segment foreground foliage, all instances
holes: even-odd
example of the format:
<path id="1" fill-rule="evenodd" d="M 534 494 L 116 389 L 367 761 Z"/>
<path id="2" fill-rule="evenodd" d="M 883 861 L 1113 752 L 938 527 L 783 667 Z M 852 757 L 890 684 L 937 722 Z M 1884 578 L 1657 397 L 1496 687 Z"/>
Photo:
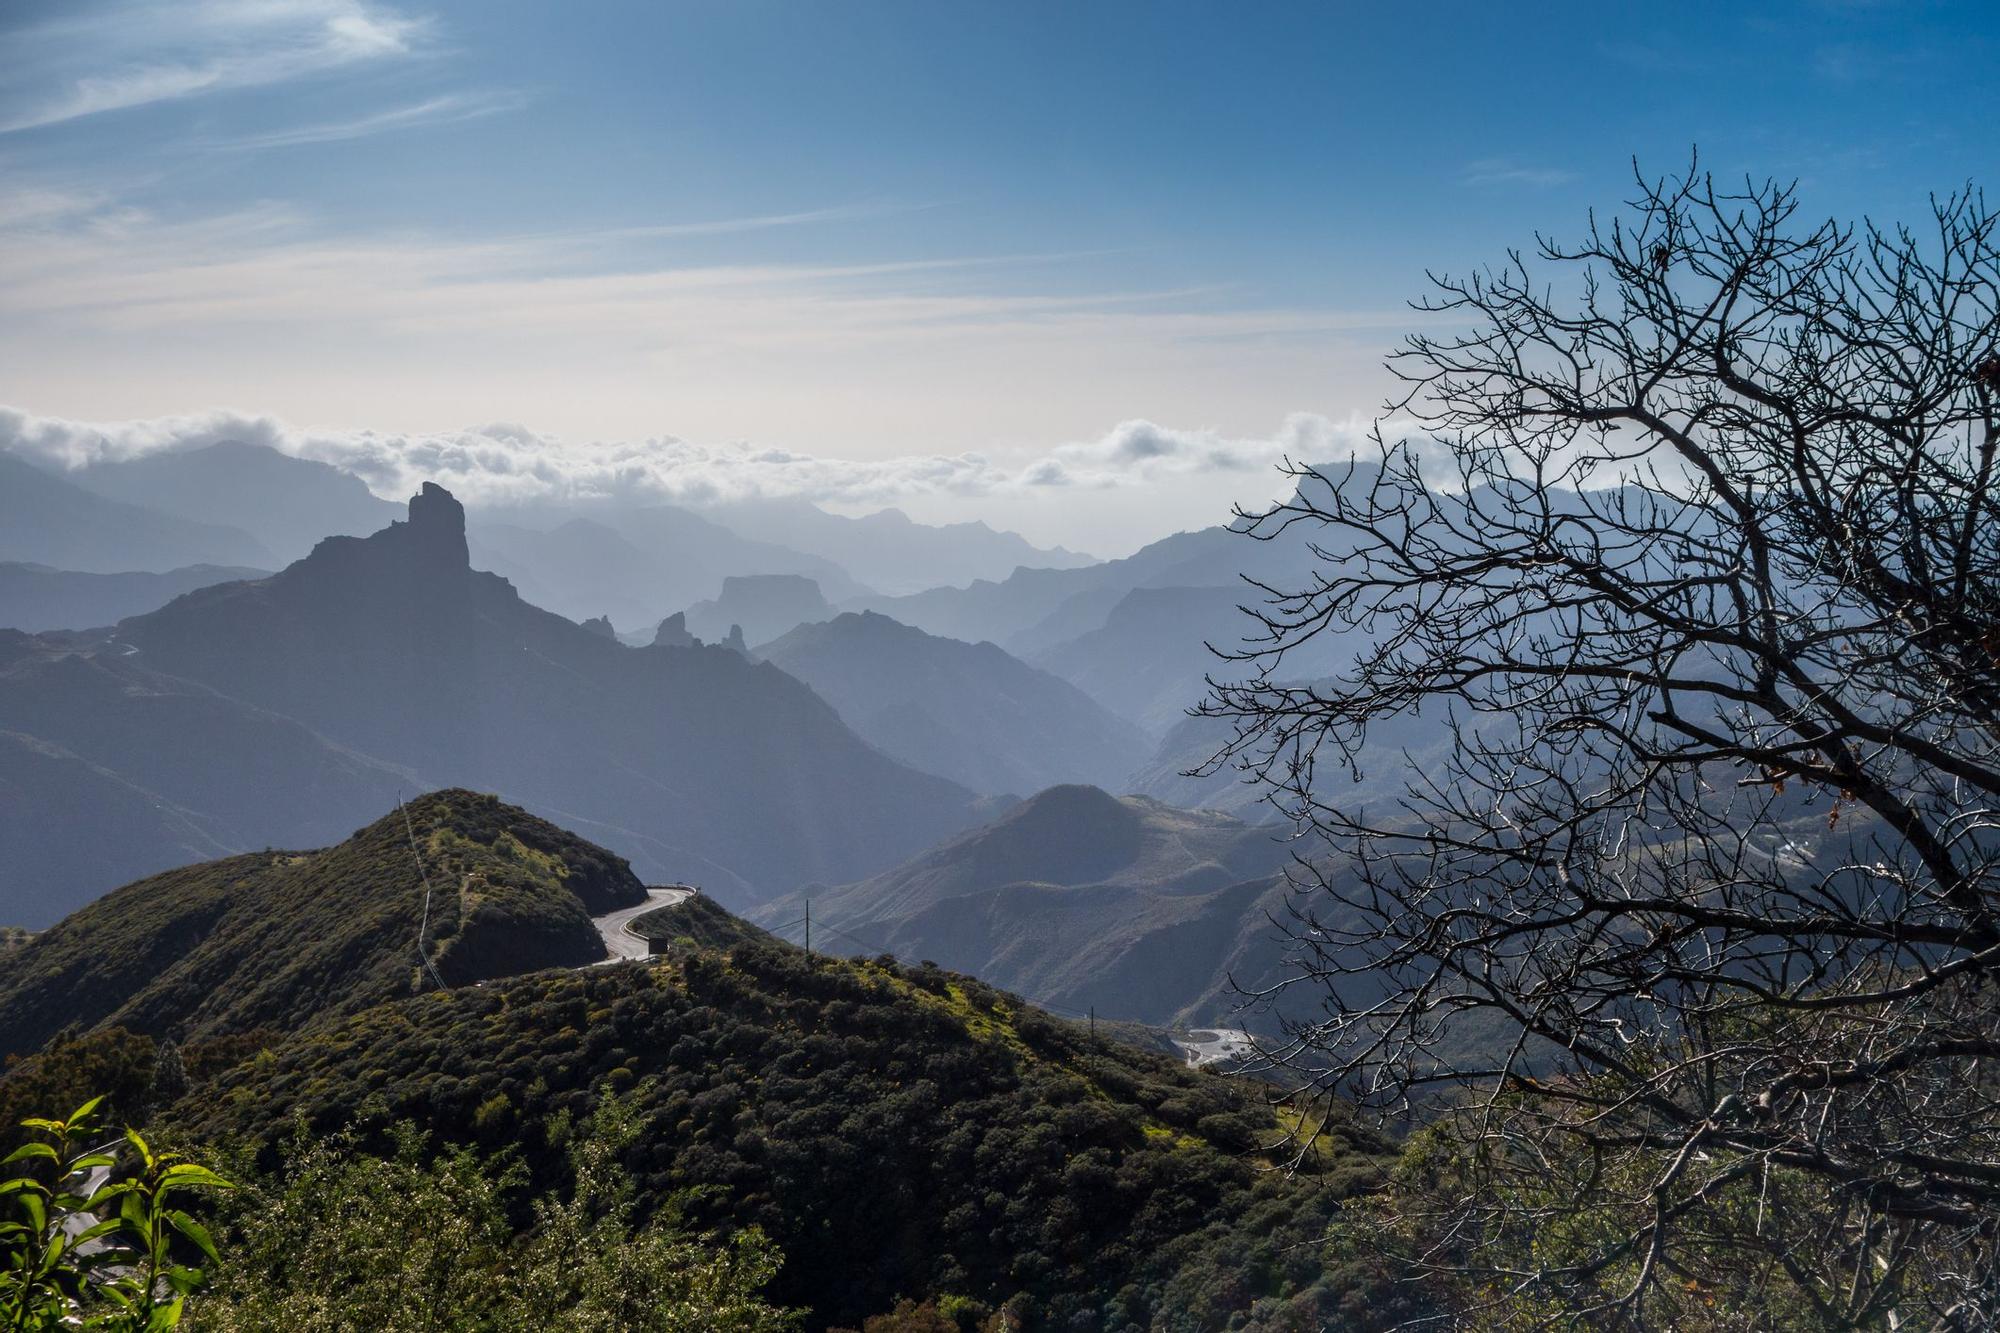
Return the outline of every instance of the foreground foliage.
<path id="1" fill-rule="evenodd" d="M 640 1128 L 627 1102 L 608 1098 L 566 1144 L 572 1183 L 566 1195 L 544 1194 L 528 1203 L 525 1236 L 514 1220 L 527 1174 L 505 1156 L 483 1159 L 464 1146 L 437 1154 L 412 1125 L 394 1127 L 387 1156 L 370 1156 L 345 1135 L 315 1140 L 301 1133 L 286 1145 L 283 1168 L 232 1210 L 225 1233 L 231 1256 L 212 1291 L 191 1307 L 190 1328 L 215 1333 L 368 1333 L 373 1330 L 521 1333 L 558 1328 L 590 1333 L 785 1333 L 798 1319 L 760 1297 L 781 1262 L 773 1246 L 753 1227 L 717 1244 L 684 1227 L 676 1200 L 637 1224 L 635 1190 L 616 1160 Z"/>
<path id="2" fill-rule="evenodd" d="M 205 1167 L 159 1151 L 133 1129 L 94 1148 L 85 1145 L 105 1135 L 96 1118 L 99 1103 L 93 1099 L 62 1119 L 33 1118 L 23 1123 L 30 1139 L 7 1156 L 5 1164 L 22 1172 L 0 1184 L 0 1327 L 27 1333 L 86 1327 L 117 1333 L 150 1333 L 179 1326 L 188 1296 L 203 1286 L 208 1274 L 184 1260 L 189 1253 L 213 1263 L 218 1256 L 206 1228 L 185 1210 L 183 1199 L 190 1191 L 228 1189 L 228 1183 Z"/>

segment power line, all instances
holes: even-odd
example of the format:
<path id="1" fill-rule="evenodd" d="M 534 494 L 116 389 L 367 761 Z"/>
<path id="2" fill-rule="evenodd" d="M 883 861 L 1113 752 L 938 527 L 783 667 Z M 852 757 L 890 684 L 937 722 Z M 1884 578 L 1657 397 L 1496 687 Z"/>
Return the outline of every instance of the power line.
<path id="1" fill-rule="evenodd" d="M 1072 1008 L 1016 991 L 1011 993 L 1042 1010 L 1090 1025 L 1091 1033 L 1095 1036 L 1095 1015 L 1094 1006 L 1087 1011 Z M 821 920 L 818 924 L 821 933 L 830 933 L 880 955 L 897 958 L 896 951 L 879 942 L 866 939 Z M 1175 1029 L 1133 1020 L 1114 1020 L 1128 1026 L 1175 1040 Z M 809 916 L 767 929 L 779 935 L 803 924 L 811 927 Z"/>
<path id="2" fill-rule="evenodd" d="M 432 889 L 425 866 L 414 836 L 413 828 L 405 806 L 398 791 L 398 810 L 405 824 L 406 837 L 425 889 L 422 912 L 416 943 L 416 952 L 421 964 L 439 989 L 449 989 L 435 968 L 425 948 L 432 897 Z"/>

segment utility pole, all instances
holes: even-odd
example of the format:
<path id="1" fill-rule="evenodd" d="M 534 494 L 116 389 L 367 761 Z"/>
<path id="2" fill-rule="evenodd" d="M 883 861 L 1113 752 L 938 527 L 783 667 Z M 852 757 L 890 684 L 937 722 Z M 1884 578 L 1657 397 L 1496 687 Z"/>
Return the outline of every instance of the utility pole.
<path id="1" fill-rule="evenodd" d="M 810 900 L 808 897 L 805 901 L 804 932 L 804 948 L 810 954 L 812 950 L 811 939 L 811 927 Z"/>
<path id="2" fill-rule="evenodd" d="M 1095 1043 L 1095 1011 L 1093 1004 L 1089 1011 L 1089 1026 L 1090 1038 L 1093 1044 Z"/>

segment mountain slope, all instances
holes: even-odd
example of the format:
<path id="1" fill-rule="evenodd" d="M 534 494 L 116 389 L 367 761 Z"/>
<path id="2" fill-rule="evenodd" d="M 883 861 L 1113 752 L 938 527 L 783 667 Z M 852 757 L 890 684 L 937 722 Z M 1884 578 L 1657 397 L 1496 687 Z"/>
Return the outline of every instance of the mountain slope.
<path id="1" fill-rule="evenodd" d="M 1177 810 L 1145 797 L 1114 797 L 1093 786 L 1067 785 L 1052 788 L 1018 804 L 992 822 L 949 839 L 893 869 L 863 881 L 812 890 L 813 911 L 832 925 L 862 928 L 907 920 L 937 905 L 1017 883 L 1138 886 L 1159 893 L 1205 892 L 1278 869 L 1287 852 L 1268 830 L 1214 812 Z M 791 895 L 753 913 L 757 922 L 784 921 L 797 917 L 803 895 Z"/>
<path id="2" fill-rule="evenodd" d="M 160 868 L 223 855 L 234 849 L 218 839 L 197 815 L 180 808 L 53 743 L 16 732 L 0 730 L 0 846 L 6 853 L 0 869 L 0 921 L 35 929 L 44 928 L 106 888 Z"/>
<path id="3" fill-rule="evenodd" d="M 412 774 L 336 745 L 293 720 L 146 668 L 136 655 L 112 644 L 79 645 L 62 636 L 34 636 L 0 629 L 0 731 L 15 733 L 3 762 L 15 789 L 4 814 L 8 831 L 0 864 L 0 921 L 49 922 L 132 878 L 204 858 L 273 845 L 314 846 L 337 839 L 418 784 Z"/>
<path id="4" fill-rule="evenodd" d="M 186 592 L 217 583 L 265 577 L 266 571 L 244 567 L 197 565 L 163 572 L 88 573 L 20 562 L 0 562 L 0 626 L 29 631 L 56 629 L 80 629 L 111 625 L 122 619 L 154 610 Z"/>
<path id="5" fill-rule="evenodd" d="M 281 1041 L 174 1109 L 173 1124 L 196 1139 L 231 1138 L 271 1157 L 299 1123 L 314 1138 L 354 1125 L 372 1147 L 396 1119 L 420 1124 L 436 1144 L 518 1152 L 532 1188 L 562 1189 L 561 1126 L 577 1124 L 613 1090 L 643 1128 L 619 1158 L 645 1211 L 679 1195 L 697 1227 L 762 1227 L 786 1256 L 770 1297 L 806 1310 L 805 1328 L 854 1327 L 903 1298 L 955 1298 L 1009 1311 L 1008 1326 L 1041 1329 L 1282 1329 L 1368 1326 L 1349 1315 L 1380 1300 L 1362 1272 L 1324 1261 L 1319 1243 L 1343 1199 L 1379 1178 L 1387 1146 L 1341 1116 L 1301 1175 L 1273 1172 L 1258 1151 L 1280 1133 L 1258 1090 L 1053 1020 L 975 981 L 940 971 L 813 957 L 784 944 L 743 942 L 721 952 L 696 948 L 670 960 L 545 974 L 397 1002 Z"/>
<path id="6" fill-rule="evenodd" d="M 589 917 L 643 901 L 644 890 L 622 860 L 494 798 L 450 790 L 425 796 L 320 852 L 256 852 L 176 870 L 125 886 L 64 919 L 13 956 L 0 979 L 0 1056 L 34 1051 L 63 1026 L 113 1024 L 144 1033 L 200 1038 L 264 1027 L 291 1029 L 435 986 L 416 950 L 428 885 L 432 891 L 423 955 L 444 985 L 600 960 L 606 951 Z"/>
<path id="7" fill-rule="evenodd" d="M 631 648 L 524 602 L 504 580 L 469 567 L 462 507 L 444 490 L 429 484 L 410 504 L 410 518 L 368 538 L 329 537 L 307 558 L 268 580 L 205 589 L 118 628 L 139 664 L 305 723 L 320 735 L 421 775 L 424 786 L 459 785 L 494 791 L 553 818 L 587 820 L 592 836 L 643 862 L 650 879 L 703 881 L 720 864 L 753 896 L 782 892 L 801 882 L 871 873 L 974 818 L 971 793 L 896 763 L 863 742 L 806 686 L 781 671 L 720 648 Z"/>
<path id="8" fill-rule="evenodd" d="M 759 656 L 811 685 L 863 738 L 910 765 L 991 794 L 1033 792 L 1063 782 L 1115 783 L 1129 773 L 1146 750 L 1141 734 L 1062 679 L 1018 661 L 991 643 L 969 644 L 933 636 L 873 613 L 846 613 L 824 623 L 802 625 L 758 650 Z"/>
<path id="9" fill-rule="evenodd" d="M 1142 587 L 1126 593 L 1107 613 L 1101 626 L 1032 655 L 1033 664 L 1064 678 L 1105 707 L 1157 738 L 1173 727 L 1205 696 L 1207 675 L 1227 675 L 1236 667 L 1216 657 L 1207 645 L 1226 647 L 1242 636 L 1247 619 L 1239 609 L 1247 589 L 1240 587 Z"/>
<path id="10" fill-rule="evenodd" d="M 0 453 L 0 559 L 86 572 L 162 571 L 200 564 L 267 567 L 274 562 L 269 551 L 241 529 L 196 522 L 137 505 L 105 498 L 10 454 Z"/>
<path id="11" fill-rule="evenodd" d="M 328 535 L 365 535 L 396 517 L 400 507 L 376 497 L 361 480 L 328 464 L 287 455 L 264 445 L 225 440 L 199 449 L 154 453 L 127 460 L 99 463 L 73 475 L 79 486 L 111 499 L 143 506 L 195 522 L 243 528 L 271 551 L 279 565 L 304 555 L 316 539 Z"/>
<path id="12" fill-rule="evenodd" d="M 592 520 L 574 519 L 546 531 L 504 524 L 473 522 L 468 529 L 469 555 L 477 567 L 490 570 L 513 582 L 525 601 L 580 621 L 591 615 L 607 616 L 614 624 L 632 627 L 654 623 L 673 581 L 662 576 L 658 562 L 613 530 Z"/>
<path id="13" fill-rule="evenodd" d="M 1112 797 L 1094 788 L 1071 786 L 1046 790 L 984 827 L 960 835 L 872 880 L 810 892 L 816 940 L 839 953 L 892 953 L 969 971 L 1044 1003 L 1163 1025 L 1236 1024 L 1230 979 L 1265 980 L 1275 974 L 1281 955 L 1270 913 L 1284 914 L 1287 889 L 1282 871 L 1292 850 L 1270 827 L 1249 825 L 1218 812 L 1177 810 L 1144 797 Z M 805 909 L 802 894 L 760 908 L 752 918 L 772 926 L 796 921 Z"/>

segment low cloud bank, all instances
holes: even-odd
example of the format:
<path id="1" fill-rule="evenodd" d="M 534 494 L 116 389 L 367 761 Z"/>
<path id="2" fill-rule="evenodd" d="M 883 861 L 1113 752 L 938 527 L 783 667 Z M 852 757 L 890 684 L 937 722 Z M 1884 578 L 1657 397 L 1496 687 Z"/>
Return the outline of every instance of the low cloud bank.
<path id="1" fill-rule="evenodd" d="M 1365 438 L 1365 423 L 1340 424 L 1314 414 L 1293 414 L 1268 438 L 1233 438 L 1214 431 L 1173 429 L 1143 420 L 1125 421 L 1096 440 L 1064 444 L 1023 462 L 1004 463 L 977 452 L 904 456 L 877 460 L 834 458 L 746 444 L 708 446 L 666 436 L 633 442 L 569 441 L 511 423 L 493 423 L 439 434 L 300 429 L 272 417 L 219 410 L 194 415 L 116 422 L 81 422 L 0 407 L 0 449 L 72 469 L 164 451 L 185 451 L 229 440 L 265 445 L 290 455 L 329 463 L 362 479 L 379 496 L 401 499 L 424 480 L 437 480 L 473 504 L 496 505 L 543 499 L 643 498 L 695 505 L 751 499 L 802 498 L 839 504 L 884 504 L 919 496 L 973 497 L 1059 488 L 1104 488 L 1209 473 L 1246 473 L 1271 469 L 1285 457 L 1312 463 L 1348 457 Z"/>

